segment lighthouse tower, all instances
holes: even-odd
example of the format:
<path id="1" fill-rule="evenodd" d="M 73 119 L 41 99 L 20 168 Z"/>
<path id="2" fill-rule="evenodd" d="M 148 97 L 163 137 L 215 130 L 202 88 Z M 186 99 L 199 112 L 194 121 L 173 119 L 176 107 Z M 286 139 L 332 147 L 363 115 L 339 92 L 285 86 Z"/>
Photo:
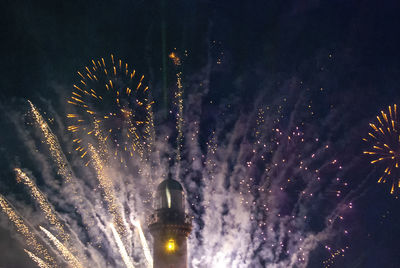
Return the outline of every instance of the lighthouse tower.
<path id="1" fill-rule="evenodd" d="M 155 203 L 154 207 L 155 211 L 150 218 L 149 229 L 154 239 L 153 250 L 153 268 L 187 268 L 187 238 L 191 231 L 191 220 L 185 212 L 185 197 L 183 188 L 179 182 L 171 178 L 168 178 L 160 183 L 157 189 Z"/>

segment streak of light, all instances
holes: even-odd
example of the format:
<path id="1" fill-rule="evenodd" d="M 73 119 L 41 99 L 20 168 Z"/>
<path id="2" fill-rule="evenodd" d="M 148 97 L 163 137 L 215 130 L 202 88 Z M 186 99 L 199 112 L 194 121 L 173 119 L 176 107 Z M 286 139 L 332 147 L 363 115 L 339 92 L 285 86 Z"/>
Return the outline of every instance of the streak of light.
<path id="1" fill-rule="evenodd" d="M 35 183 L 19 168 L 15 168 L 14 170 L 16 173 L 16 178 L 17 182 L 23 182 L 27 186 L 28 186 L 31 192 L 32 197 L 37 201 L 40 207 L 45 214 L 46 218 L 50 223 L 50 224 L 54 225 L 63 241 L 66 242 L 69 240 L 69 235 L 65 232 L 64 227 L 58 219 L 53 208 L 52 208 L 50 204 L 43 193 L 39 189 Z"/>
<path id="2" fill-rule="evenodd" d="M 137 228 L 139 235 L 143 251 L 147 262 L 149 267 L 153 267 L 153 259 L 148 245 L 142 229 L 141 226 L 140 222 L 135 220 L 131 218 L 131 221 L 133 225 Z"/>
<path id="3" fill-rule="evenodd" d="M 43 133 L 45 138 L 45 142 L 49 145 L 50 153 L 57 166 L 57 174 L 61 176 L 68 182 L 72 179 L 71 173 L 68 167 L 67 161 L 63 153 L 60 145 L 56 136 L 52 132 L 50 128 L 47 123 L 36 108 L 31 101 L 28 101 L 31 107 L 31 112 L 32 110 L 33 117 Z"/>
<path id="4" fill-rule="evenodd" d="M 134 268 L 134 266 L 131 260 L 121 239 L 119 234 L 115 228 L 113 224 L 110 225 L 114 237 L 118 247 L 119 251 L 124 262 L 127 268 Z"/>
<path id="5" fill-rule="evenodd" d="M 3 211 L 9 219 L 15 226 L 20 234 L 25 238 L 26 244 L 32 248 L 37 255 L 43 256 L 44 259 L 50 263 L 55 266 L 55 261 L 49 254 L 46 248 L 42 244 L 38 242 L 34 234 L 25 223 L 24 221 L 11 206 L 7 200 L 0 194 L 0 205 Z"/>
<path id="6" fill-rule="evenodd" d="M 41 226 L 38 226 L 54 244 L 55 245 L 57 249 L 68 263 L 73 267 L 79 268 L 83 268 L 82 264 L 76 259 L 76 258 L 63 243 L 58 240 L 55 236 L 48 231 L 48 230 Z"/>
<path id="7" fill-rule="evenodd" d="M 24 250 L 33 261 L 41 268 L 51 268 L 51 266 L 28 250 L 24 249 Z"/>
<path id="8" fill-rule="evenodd" d="M 119 204 L 118 206 L 117 200 L 114 189 L 114 186 L 112 181 L 109 177 L 105 175 L 104 165 L 99 155 L 93 146 L 93 145 L 89 144 L 89 149 L 92 159 L 91 163 L 96 171 L 97 177 L 99 181 L 99 184 L 104 194 L 104 198 L 107 203 L 109 212 L 113 217 L 113 222 L 117 229 L 119 234 L 124 238 L 126 234 L 126 230 L 123 218 L 119 209 Z"/>

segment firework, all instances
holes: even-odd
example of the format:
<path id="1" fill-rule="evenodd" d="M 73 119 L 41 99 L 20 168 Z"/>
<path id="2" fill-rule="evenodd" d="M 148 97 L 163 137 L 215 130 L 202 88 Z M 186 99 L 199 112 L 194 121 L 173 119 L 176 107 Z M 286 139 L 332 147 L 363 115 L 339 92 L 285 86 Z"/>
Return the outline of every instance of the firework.
<path id="1" fill-rule="evenodd" d="M 3 211 L 7 216 L 11 222 L 13 222 L 16 227 L 18 232 L 25 238 L 26 244 L 30 246 L 37 253 L 44 257 L 44 259 L 50 263 L 55 267 L 55 262 L 53 258 L 49 254 L 46 248 L 41 244 L 37 240 L 35 236 L 29 228 L 24 221 L 16 212 L 2 195 L 0 195 L 0 205 Z"/>
<path id="2" fill-rule="evenodd" d="M 183 102 L 183 92 L 182 77 L 182 73 L 183 72 L 179 71 L 176 74 L 176 83 L 177 89 L 174 95 L 174 105 L 175 105 L 177 109 L 176 114 L 176 127 L 177 133 L 176 144 L 177 148 L 176 161 L 179 163 L 181 159 L 181 153 L 183 149 L 183 143 L 182 145 L 183 137 L 183 128 L 184 122 L 183 111 L 184 107 Z M 179 57 L 178 57 L 174 52 L 170 53 L 169 58 L 173 60 L 175 66 L 177 67 L 181 65 L 181 61 Z M 176 175 L 179 176 L 179 173 Z"/>
<path id="3" fill-rule="evenodd" d="M 101 189 L 102 189 L 104 194 L 104 198 L 107 203 L 109 213 L 112 215 L 114 224 L 116 225 L 118 232 L 121 236 L 125 237 L 126 233 L 126 230 L 123 218 L 120 212 L 116 197 L 112 180 L 106 176 L 103 162 L 93 146 L 89 143 L 89 149 L 92 159 L 93 167 L 95 168 Z"/>
<path id="4" fill-rule="evenodd" d="M 368 137 L 363 139 L 365 141 L 369 143 L 371 147 L 368 151 L 363 152 L 374 157 L 370 164 L 379 164 L 385 167 L 383 174 L 378 180 L 378 183 L 382 183 L 391 182 L 391 188 L 390 193 L 393 194 L 396 187 L 400 187 L 399 169 L 400 155 L 400 124 L 397 112 L 397 106 L 395 103 L 393 106 L 389 106 L 387 111 L 381 111 L 380 115 L 376 116 L 376 122 L 372 122 L 369 124 L 372 130 L 368 133 Z"/>
<path id="5" fill-rule="evenodd" d="M 68 202 L 60 202 L 52 208 L 37 187 L 26 175 L 19 175 L 17 179 L 29 187 L 30 193 L 39 204 L 54 229 L 54 235 L 42 227 L 40 234 L 52 246 L 59 259 L 65 259 L 70 266 L 78 267 L 87 262 L 72 250 L 79 248 L 79 252 L 85 252 L 88 258 L 87 265 L 105 267 L 115 260 L 124 266 L 133 267 L 137 263 L 152 267 L 152 256 L 146 241 L 147 231 L 137 220 L 130 219 L 130 223 L 135 227 L 135 235 L 127 227 L 125 211 L 135 216 L 148 212 L 151 204 L 153 177 L 158 179 L 163 176 L 150 176 L 165 174 L 165 164 L 171 160 L 171 147 L 177 146 L 176 161 L 179 166 L 176 173 L 187 190 L 189 210 L 193 218 L 194 235 L 190 237 L 190 267 L 243 267 L 254 266 L 307 267 L 310 254 L 321 243 L 327 244 L 334 234 L 333 222 L 343 218 L 340 214 L 344 208 L 336 199 L 341 193 L 337 190 L 343 175 L 339 161 L 330 157 L 335 154 L 326 140 L 319 141 L 318 134 L 326 130 L 313 125 L 311 120 L 305 126 L 300 108 L 304 101 L 297 93 L 289 103 L 275 99 L 269 104 L 257 103 L 249 113 L 222 101 L 219 105 L 222 109 L 215 117 L 215 123 L 202 123 L 203 95 L 208 101 L 208 94 L 188 95 L 188 104 L 184 103 L 182 80 L 183 76 L 178 66 L 173 99 L 173 117 L 169 118 L 174 125 L 165 136 L 155 136 L 152 105 L 135 105 L 135 99 L 140 100 L 148 91 L 139 86 L 137 98 L 129 99 L 127 92 L 116 86 L 128 80 L 135 89 L 141 78 L 134 75 L 131 82 L 129 72 L 124 74 L 124 65 L 112 57 L 110 68 L 101 60 L 79 73 L 81 82 L 76 85 L 69 102 L 68 120 L 74 123 L 68 129 L 76 135 L 74 142 L 81 157 L 87 157 L 98 181 L 81 179 L 66 187 L 78 186 L 81 191 L 61 190 L 59 199 L 81 200 L 82 207 L 71 208 Z M 68 232 L 74 240 L 74 248 L 68 246 L 59 235 L 54 210 L 56 206 L 69 213 L 74 209 L 81 215 L 68 215 Z M 156 152 L 147 158 L 140 157 L 140 165 L 122 169 L 112 161 L 107 161 L 109 155 L 126 160 L 125 155 L 139 155 L 152 141 Z M 316 230 L 309 223 L 311 216 L 327 225 L 321 230 Z M 325 211 L 324 204 L 332 195 L 335 199 L 335 207 Z M 133 125 L 138 135 L 137 139 L 123 135 Z M 136 150 L 123 149 L 124 142 L 136 145 Z M 175 65 L 179 66 L 182 61 L 175 55 L 170 55 Z M 141 124 L 134 124 L 139 116 L 150 119 Z M 140 239 L 139 254 L 134 251 L 137 239 Z M 309 208 L 314 206 L 322 211 L 317 215 Z M 129 106 L 132 101 L 134 105 L 128 113 L 123 107 Z M 208 87 L 209 81 L 201 79 L 200 87 L 204 81 Z M 33 251 L 41 259 L 50 263 L 39 254 Z M 307 100 L 307 112 L 312 108 Z M 101 208 L 104 204 L 106 210 L 104 214 Z M 167 135 L 174 131 L 173 135 L 174 139 Z M 167 200 L 172 194 L 167 191 Z M 28 253 L 34 262 L 39 262 Z M 126 176 L 132 179 L 122 181 Z M 137 92 L 133 89 L 129 96 Z M 339 251 L 332 253 L 339 256 Z M 74 169 L 79 167 L 80 160 Z M 45 171 L 37 171 L 43 175 Z"/>
<path id="6" fill-rule="evenodd" d="M 53 209 L 43 193 L 39 189 L 33 181 L 19 168 L 15 168 L 17 182 L 23 182 L 27 186 L 28 186 L 34 199 L 37 201 L 40 207 L 45 214 L 48 221 L 53 225 L 54 225 L 63 241 L 66 242 L 69 240 L 69 235 L 65 232 L 64 227 L 58 219 Z"/>
<path id="7" fill-rule="evenodd" d="M 44 261 L 35 255 L 31 252 L 25 249 L 24 250 L 33 261 L 41 268 L 50 268 L 51 266 L 49 265 Z"/>
<path id="8" fill-rule="evenodd" d="M 45 138 L 45 142 L 48 144 L 52 158 L 53 158 L 58 168 L 57 174 L 61 175 L 68 183 L 71 180 L 72 176 L 67 163 L 68 163 L 63 153 L 60 145 L 57 138 L 53 133 L 47 123 L 41 115 L 37 108 L 31 103 L 33 102 L 28 101 L 31 107 L 31 110 L 33 117 L 43 133 Z"/>
<path id="9" fill-rule="evenodd" d="M 181 77 L 182 73 L 178 71 L 177 76 L 177 86 L 178 90 L 175 94 L 176 106 L 177 104 L 178 108 L 176 119 L 176 128 L 178 133 L 177 138 L 177 161 L 181 161 L 181 152 L 183 148 L 182 142 L 183 136 L 183 130 L 182 130 L 184 122 L 183 111 L 183 87 L 181 81 Z"/>
<path id="10" fill-rule="evenodd" d="M 79 82 L 73 85 L 73 90 L 68 102 L 76 108 L 75 111 L 67 114 L 70 124 L 67 129 L 77 135 L 73 141 L 76 145 L 75 149 L 83 159 L 87 154 L 88 144 L 88 140 L 95 140 L 98 147 L 104 155 L 108 155 L 109 153 L 122 162 L 126 156 L 131 157 L 136 151 L 142 158 L 146 150 L 150 147 L 149 138 L 151 134 L 151 115 L 150 111 L 153 103 L 149 98 L 149 91 L 147 86 L 144 86 L 144 76 L 137 75 L 135 70 L 129 70 L 128 64 L 116 59 L 111 54 L 110 63 L 103 59 L 95 61 L 93 59 L 90 66 L 86 66 L 83 71 L 77 71 Z M 107 150 L 107 143 L 113 144 L 112 151 Z"/>
<path id="11" fill-rule="evenodd" d="M 329 250 L 329 258 L 328 258 L 322 262 L 324 266 L 324 268 L 328 268 L 332 266 L 334 263 L 336 258 L 339 257 L 344 257 L 346 249 L 347 251 L 349 247 L 347 245 L 345 248 L 341 248 L 336 250 L 332 252 L 331 250 L 332 249 L 327 246 L 324 247 L 328 250 Z"/>
<path id="12" fill-rule="evenodd" d="M 169 54 L 169 58 L 173 60 L 175 66 L 177 66 L 181 65 L 181 61 L 179 57 L 173 52 Z"/>
<path id="13" fill-rule="evenodd" d="M 148 246 L 147 241 L 142 230 L 140 222 L 135 220 L 131 219 L 132 224 L 137 228 L 142 246 L 145 257 L 149 267 L 152 267 L 153 263 L 153 258 L 152 258 L 150 250 Z"/>
<path id="14" fill-rule="evenodd" d="M 133 265 L 131 260 L 121 239 L 118 233 L 113 224 L 111 224 L 111 228 L 112 232 L 117 244 L 119 251 L 124 262 L 127 268 L 134 268 L 134 265 Z"/>
<path id="15" fill-rule="evenodd" d="M 77 268 L 83 268 L 82 264 L 78 261 L 74 255 L 68 250 L 68 248 L 53 235 L 46 229 L 41 226 L 39 226 L 39 227 L 52 242 L 53 242 L 57 249 L 65 259 L 72 267 Z"/>

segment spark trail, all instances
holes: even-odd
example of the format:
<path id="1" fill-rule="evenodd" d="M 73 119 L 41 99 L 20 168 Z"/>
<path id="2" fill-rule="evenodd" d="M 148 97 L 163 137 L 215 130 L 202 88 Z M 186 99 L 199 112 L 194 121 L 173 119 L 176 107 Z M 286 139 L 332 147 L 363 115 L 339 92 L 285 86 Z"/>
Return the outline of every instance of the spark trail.
<path id="1" fill-rule="evenodd" d="M 62 150 L 60 146 L 57 137 L 53 133 L 47 123 L 32 102 L 28 100 L 30 105 L 32 114 L 37 124 L 43 133 L 44 137 L 45 137 L 45 141 L 49 147 L 51 155 L 57 166 L 57 174 L 61 175 L 68 183 L 72 179 L 72 175 L 68 167 L 68 163 Z"/>
<path id="2" fill-rule="evenodd" d="M 80 79 L 84 82 L 76 86 L 90 95 L 75 88 L 74 102 L 55 111 L 69 120 L 86 120 L 79 123 L 79 130 L 71 127 L 74 136 L 73 147 L 79 146 L 77 158 L 71 153 L 71 162 L 67 163 L 81 179 L 63 188 L 58 199 L 70 201 L 57 203 L 57 207 L 69 213 L 65 217 L 69 233 L 77 239 L 78 252 L 85 252 L 88 260 L 86 264 L 96 267 L 114 267 L 122 264 L 128 266 L 151 266 L 152 258 L 146 240 L 148 230 L 140 225 L 143 219 L 130 219 L 139 235 L 132 235 L 125 220 L 128 210 L 130 215 L 143 216 L 152 210 L 152 194 L 156 185 L 167 173 L 172 151 L 178 150 L 179 178 L 186 190 L 189 214 L 193 216 L 193 234 L 188 243 L 190 250 L 189 262 L 191 267 L 307 267 L 311 253 L 318 247 L 326 245 L 342 231 L 336 223 L 343 219 L 342 212 L 351 206 L 343 201 L 346 197 L 345 166 L 342 166 L 336 146 L 329 138 L 320 138 L 321 133 L 329 133 L 331 125 L 329 121 L 331 117 L 314 119 L 307 115 L 313 114 L 311 101 L 299 93 L 300 88 L 293 88 L 284 98 L 269 95 L 270 90 L 256 100 L 249 111 L 242 110 L 243 100 L 228 98 L 210 109 L 212 114 L 204 110 L 209 107 L 209 69 L 205 70 L 206 78 L 196 74 L 201 80 L 186 86 L 188 90 L 184 99 L 181 74 L 177 75 L 178 93 L 173 100 L 177 112 L 171 122 L 162 122 L 158 125 L 161 133 L 157 133 L 154 125 L 152 107 L 144 111 L 150 115 L 145 125 L 134 125 L 147 133 L 152 133 L 150 139 L 139 137 L 141 146 L 146 147 L 151 139 L 153 153 L 145 157 L 120 145 L 130 141 L 121 129 L 129 129 L 129 119 L 135 115 L 135 107 L 122 111 L 116 99 L 118 75 L 125 75 L 126 68 L 112 57 L 110 67 L 101 61 L 92 64 Z M 47 137 L 52 137 L 56 145 L 49 148 L 59 149 L 59 153 L 52 153 L 51 157 L 64 155 L 58 142 L 36 108 L 30 104 L 38 126 Z M 48 185 L 44 184 L 42 193 L 30 179 L 20 175 L 19 180 L 28 186 L 34 200 L 47 200 L 43 194 Z M 80 255 L 65 247 L 75 258 L 62 251 L 60 243 L 56 257 L 62 257 L 77 265 L 74 259 L 83 261 Z M 97 84 L 94 69 L 105 74 L 104 68 L 112 80 Z M 49 209 L 50 204 L 44 202 L 41 207 L 52 226 L 57 225 Z M 119 110 L 120 115 L 98 121 L 99 116 L 108 116 L 108 104 Z M 42 230 L 41 234 L 57 246 L 54 234 Z M 121 170 L 120 156 L 131 161 Z M 102 95 L 93 86 L 103 86 L 108 95 Z M 90 167 L 83 166 L 81 156 L 90 160 Z M 313 229 L 313 220 L 321 223 L 320 230 Z M 35 255 L 49 263 L 41 254 L 33 251 Z M 89 111 L 89 102 L 97 108 Z M 41 170 L 34 170 L 35 174 L 46 174 Z M 81 202 L 72 209 L 70 203 Z M 120 127 L 114 136 L 109 133 Z M 65 148 L 72 147 L 67 141 Z M 141 252 L 133 252 L 137 247 Z"/>
<path id="3" fill-rule="evenodd" d="M 193 242 L 196 249 L 191 258 L 193 267 L 212 266 L 218 264 L 222 267 L 246 267 L 251 266 L 282 267 L 307 267 L 310 252 L 336 235 L 336 231 L 332 227 L 332 223 L 344 217 L 339 214 L 346 208 L 338 209 L 337 214 L 333 216 L 329 213 L 316 216 L 327 223 L 320 232 L 308 231 L 308 219 L 317 217 L 307 208 L 313 204 L 322 205 L 324 201 L 320 200 L 320 194 L 340 199 L 346 184 L 342 177 L 342 167 L 339 161 L 332 157 L 334 153 L 329 144 L 308 133 L 309 131 L 296 116 L 302 114 L 298 107 L 293 110 L 289 123 L 283 124 L 282 110 L 288 105 L 279 104 L 256 110 L 257 115 L 254 121 L 253 114 L 241 115 L 236 121 L 226 140 L 226 129 L 223 123 L 213 132 L 207 144 L 207 154 L 201 156 L 201 160 L 204 165 L 202 169 L 202 178 L 205 187 L 202 193 L 196 192 L 196 201 L 191 201 L 195 212 L 204 208 L 204 212 L 201 216 L 203 226 L 194 229 L 199 235 L 208 238 L 202 243 Z M 303 101 L 300 97 L 290 107 L 300 106 Z M 254 251 L 262 261 L 258 262 L 252 255 Z M 201 206 L 196 205 L 201 199 Z M 272 108 L 278 112 L 271 112 Z"/>
<path id="4" fill-rule="evenodd" d="M 127 268 L 134 268 L 134 266 L 127 252 L 123 242 L 122 241 L 118 233 L 113 224 L 111 224 L 110 227 L 112 231 L 113 235 L 118 247 L 119 251 L 124 262 Z"/>
<path id="5" fill-rule="evenodd" d="M 176 142 L 177 144 L 177 162 L 181 162 L 181 155 L 183 148 L 183 143 L 182 145 L 183 139 L 183 127 L 184 123 L 183 110 L 184 110 L 183 103 L 183 88 L 181 78 L 182 73 L 178 72 L 176 76 L 177 76 L 177 91 L 175 94 L 175 99 L 178 109 L 176 117 L 176 128 L 178 133 Z"/>
<path id="6" fill-rule="evenodd" d="M 49 265 L 44 261 L 35 255 L 31 252 L 25 249 L 24 250 L 33 261 L 41 268 L 51 268 L 51 266 Z"/>
<path id="7" fill-rule="evenodd" d="M 131 219 L 132 224 L 137 228 L 141 243 L 142 247 L 147 263 L 149 267 L 152 267 L 153 263 L 153 259 L 148 245 L 142 229 L 141 226 L 140 222 L 135 220 Z"/>
<path id="8" fill-rule="evenodd" d="M 68 263 L 73 267 L 76 268 L 83 268 L 82 264 L 76 259 L 76 258 L 63 243 L 58 240 L 55 236 L 48 231 L 48 230 L 41 226 L 39 226 L 39 227 L 52 242 L 53 242 L 57 249 Z"/>
<path id="9" fill-rule="evenodd" d="M 44 258 L 48 262 L 53 266 L 57 266 L 55 260 L 49 254 L 46 248 L 42 244 L 37 241 L 36 237 L 24 221 L 16 212 L 2 195 L 0 195 L 0 205 L 3 211 L 9 219 L 14 224 L 18 231 L 25 239 L 27 245 L 31 247 L 33 251 Z"/>
<path id="10" fill-rule="evenodd" d="M 65 232 L 63 224 L 59 220 L 56 215 L 56 213 L 52 207 L 43 193 L 39 189 L 33 181 L 19 168 L 15 168 L 17 182 L 21 182 L 28 186 L 34 199 L 37 201 L 40 207 L 45 214 L 47 219 L 57 230 L 64 243 L 68 242 L 70 236 Z"/>
<path id="11" fill-rule="evenodd" d="M 114 187 L 112 180 L 107 176 L 105 171 L 103 162 L 100 158 L 94 147 L 89 143 L 89 149 L 92 159 L 92 163 L 97 175 L 98 181 L 99 179 L 99 184 L 104 194 L 104 198 L 107 203 L 109 213 L 113 216 L 113 221 L 120 236 L 125 237 L 127 231 L 125 225 L 123 217 L 120 211 L 120 208 L 115 194 Z"/>

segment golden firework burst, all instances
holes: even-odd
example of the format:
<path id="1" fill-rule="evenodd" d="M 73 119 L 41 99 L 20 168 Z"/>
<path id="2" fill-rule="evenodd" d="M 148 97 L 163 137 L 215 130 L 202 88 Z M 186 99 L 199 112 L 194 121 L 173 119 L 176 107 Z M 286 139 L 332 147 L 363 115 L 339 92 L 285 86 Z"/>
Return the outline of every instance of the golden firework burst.
<path id="1" fill-rule="evenodd" d="M 396 187 L 400 188 L 399 168 L 400 158 L 400 125 L 399 118 L 397 114 L 397 105 L 395 104 L 392 106 L 388 106 L 387 112 L 382 110 L 380 114 L 376 116 L 376 121 L 369 124 L 371 128 L 367 138 L 363 138 L 363 140 L 369 143 L 372 147 L 367 151 L 363 152 L 374 157 L 370 164 L 379 164 L 385 167 L 382 176 L 378 179 L 378 183 L 392 182 L 390 193 L 393 194 Z"/>
<path id="2" fill-rule="evenodd" d="M 75 145 L 75 149 L 83 159 L 87 155 L 88 143 L 98 144 L 97 148 L 103 155 L 112 155 L 123 162 L 125 156 L 133 156 L 136 152 L 142 157 L 150 145 L 149 139 L 151 134 L 151 107 L 154 102 L 150 100 L 148 86 L 144 86 L 144 76 L 137 75 L 135 70 L 129 69 L 128 64 L 116 59 L 111 55 L 109 62 L 103 58 L 91 61 L 91 65 L 78 72 L 78 82 L 73 85 L 72 93 L 67 102 L 74 107 L 67 115 L 69 122 L 68 130 L 77 135 L 73 141 Z"/>

